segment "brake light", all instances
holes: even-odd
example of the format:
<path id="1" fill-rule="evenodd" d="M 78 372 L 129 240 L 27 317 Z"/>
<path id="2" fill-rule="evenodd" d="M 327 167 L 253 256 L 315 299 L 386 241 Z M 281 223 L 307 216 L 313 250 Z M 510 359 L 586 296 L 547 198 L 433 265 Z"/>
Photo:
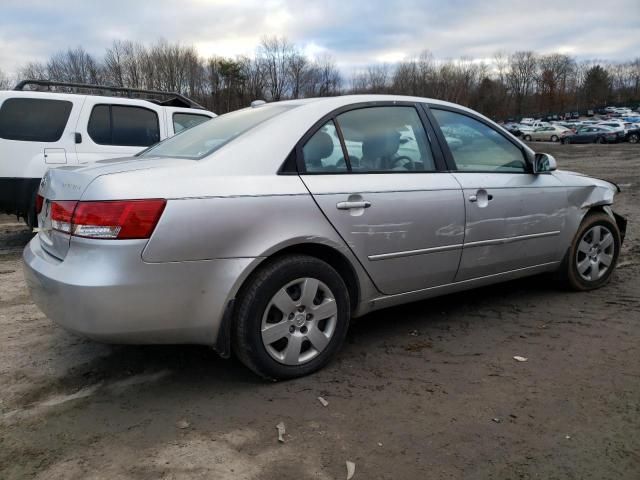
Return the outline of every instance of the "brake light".
<path id="1" fill-rule="evenodd" d="M 73 212 L 78 202 L 76 201 L 55 201 L 51 203 L 51 220 L 53 229 L 67 233 L 71 233 Z"/>
<path id="2" fill-rule="evenodd" d="M 100 239 L 142 239 L 150 237 L 166 205 L 166 200 L 162 199 L 140 200 L 94 201 L 79 202 L 69 201 L 57 201 L 52 203 L 52 228 L 80 237 Z"/>
<path id="3" fill-rule="evenodd" d="M 37 194 L 35 203 L 36 213 L 36 214 L 40 214 L 41 213 L 44 202 L 44 197 L 39 194 Z"/>

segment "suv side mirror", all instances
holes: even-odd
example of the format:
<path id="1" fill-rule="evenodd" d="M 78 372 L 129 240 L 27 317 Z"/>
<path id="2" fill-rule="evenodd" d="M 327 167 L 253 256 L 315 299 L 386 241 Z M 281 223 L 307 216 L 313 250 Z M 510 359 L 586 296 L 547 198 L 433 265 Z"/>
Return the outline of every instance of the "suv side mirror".
<path id="1" fill-rule="evenodd" d="M 535 174 L 551 172 L 557 170 L 557 163 L 555 159 L 552 155 L 544 153 L 536 153 L 534 159 L 533 165 Z"/>

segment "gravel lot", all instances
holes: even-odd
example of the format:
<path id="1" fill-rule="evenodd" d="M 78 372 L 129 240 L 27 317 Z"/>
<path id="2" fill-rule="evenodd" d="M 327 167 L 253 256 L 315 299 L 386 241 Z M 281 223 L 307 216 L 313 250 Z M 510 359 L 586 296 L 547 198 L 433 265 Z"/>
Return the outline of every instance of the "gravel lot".
<path id="1" fill-rule="evenodd" d="M 616 181 L 624 188 L 615 208 L 628 217 L 630 226 L 617 272 L 608 286 L 592 293 L 560 292 L 541 276 L 378 312 L 357 321 L 339 358 L 326 369 L 310 377 L 278 384 L 263 383 L 234 361 L 223 361 L 205 347 L 104 346 L 69 334 L 45 318 L 31 302 L 23 281 L 20 252 L 30 236 L 10 217 L 0 217 L 0 478 L 267 479 L 346 479 L 346 460 L 356 463 L 355 479 L 640 479 L 640 145 L 536 145 L 536 149 L 554 154 L 561 167 Z M 285 444 L 277 443 L 276 424 L 286 424 Z M 525 363 L 514 361 L 514 354 L 529 358 Z M 330 402 L 322 407 L 318 395 Z"/>

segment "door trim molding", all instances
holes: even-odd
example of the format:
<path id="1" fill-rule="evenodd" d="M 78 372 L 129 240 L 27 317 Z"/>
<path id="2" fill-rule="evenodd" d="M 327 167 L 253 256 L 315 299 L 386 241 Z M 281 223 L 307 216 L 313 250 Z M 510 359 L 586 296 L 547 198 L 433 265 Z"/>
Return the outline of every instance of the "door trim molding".
<path id="1" fill-rule="evenodd" d="M 473 242 L 468 242 L 464 244 L 464 248 L 484 246 L 488 246 L 506 244 L 512 243 L 525 240 L 548 237 L 560 235 L 561 231 L 549 231 L 551 232 L 546 232 L 531 234 L 510 237 L 477 241 Z"/>
<path id="2" fill-rule="evenodd" d="M 370 255 L 368 258 L 371 261 L 375 261 L 398 258 L 418 255 L 441 252 L 456 250 L 463 248 L 463 244 L 454 244 L 450 245 L 447 245 L 435 247 L 405 251 L 387 253 L 383 254 Z"/>
<path id="3" fill-rule="evenodd" d="M 526 240 L 556 236 L 560 234 L 560 231 L 546 232 L 494 239 L 478 241 L 461 244 L 454 244 L 428 248 L 371 255 L 367 257 L 369 261 L 376 261 L 399 258 L 425 254 L 436 253 L 474 247 L 498 245 L 507 244 Z"/>

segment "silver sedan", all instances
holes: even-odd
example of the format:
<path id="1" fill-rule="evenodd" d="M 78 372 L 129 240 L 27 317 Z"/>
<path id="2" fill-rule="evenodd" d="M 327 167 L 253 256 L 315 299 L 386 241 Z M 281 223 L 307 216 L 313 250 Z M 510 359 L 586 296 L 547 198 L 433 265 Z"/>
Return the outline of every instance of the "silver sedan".
<path id="1" fill-rule="evenodd" d="M 351 319 L 374 310 L 534 274 L 553 272 L 566 286 L 584 291 L 605 285 L 613 272 L 625 233 L 625 220 L 611 210 L 617 186 L 605 181 L 558 170 L 550 155 L 538 154 L 489 119 L 467 108 L 437 100 L 395 96 L 347 96 L 264 104 L 226 114 L 157 144 L 136 158 L 103 161 L 93 165 L 54 169 L 44 176 L 38 195 L 39 231 L 24 251 L 25 274 L 34 299 L 45 314 L 68 330 L 105 342 L 148 343 L 189 343 L 210 345 L 226 358 L 232 350 L 250 369 L 267 378 L 282 379 L 308 374 L 324 366 L 341 348 Z"/>

